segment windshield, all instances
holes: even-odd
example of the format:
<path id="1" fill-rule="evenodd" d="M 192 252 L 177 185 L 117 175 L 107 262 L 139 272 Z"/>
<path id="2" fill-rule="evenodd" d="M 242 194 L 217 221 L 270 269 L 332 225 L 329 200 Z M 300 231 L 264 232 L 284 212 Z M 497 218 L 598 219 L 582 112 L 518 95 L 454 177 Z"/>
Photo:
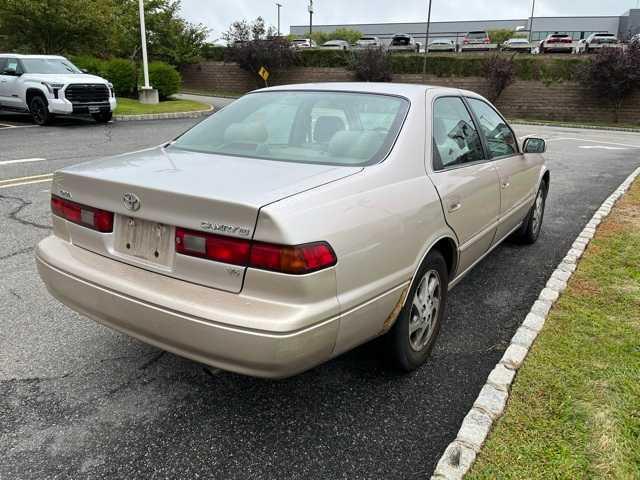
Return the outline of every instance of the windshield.
<path id="1" fill-rule="evenodd" d="M 487 37 L 487 36 L 486 32 L 482 31 L 478 32 L 470 32 L 467 34 L 467 38 L 474 39 L 483 39 Z"/>
<path id="2" fill-rule="evenodd" d="M 408 37 L 394 37 L 392 40 L 391 44 L 394 46 L 405 46 L 410 45 L 411 41 L 412 40 Z"/>
<path id="3" fill-rule="evenodd" d="M 338 92 L 306 91 L 255 92 L 244 96 L 197 125 L 175 141 L 172 148 L 208 153 L 241 156 L 289 162 L 357 166 L 373 164 L 382 160 L 389 151 L 398 134 L 410 104 L 406 99 L 384 95 Z"/>
<path id="4" fill-rule="evenodd" d="M 73 74 L 82 73 L 78 68 L 66 59 L 40 58 L 22 58 L 22 62 L 24 67 L 25 73 L 46 74 L 67 74 L 71 73 Z"/>

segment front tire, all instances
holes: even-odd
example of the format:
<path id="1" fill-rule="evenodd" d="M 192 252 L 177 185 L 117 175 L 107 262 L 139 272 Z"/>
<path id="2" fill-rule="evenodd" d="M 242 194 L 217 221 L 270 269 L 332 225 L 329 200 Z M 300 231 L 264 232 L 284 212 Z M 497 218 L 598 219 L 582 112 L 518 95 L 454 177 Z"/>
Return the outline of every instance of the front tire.
<path id="1" fill-rule="evenodd" d="M 36 124 L 41 126 L 50 125 L 54 118 L 54 115 L 49 112 L 48 107 L 48 103 L 45 98 L 40 95 L 35 95 L 31 100 L 29 104 L 29 109 L 33 119 Z"/>
<path id="2" fill-rule="evenodd" d="M 392 329 L 387 336 L 391 355 L 394 362 L 398 368 L 407 372 L 413 371 L 425 363 L 432 349 L 440 329 L 441 324 L 445 314 L 448 289 L 448 271 L 446 261 L 439 251 L 433 250 L 427 256 L 418 270 L 407 296 L 403 307 Z"/>
<path id="3" fill-rule="evenodd" d="M 533 204 L 529 212 L 525 218 L 522 225 L 515 235 L 516 240 L 524 244 L 534 244 L 538 239 L 541 229 L 546 204 L 547 186 L 543 181 L 537 193 Z"/>
<path id="4" fill-rule="evenodd" d="M 100 112 L 102 113 L 92 114 L 93 119 L 98 123 L 107 123 L 112 120 L 113 114 L 112 112 Z"/>

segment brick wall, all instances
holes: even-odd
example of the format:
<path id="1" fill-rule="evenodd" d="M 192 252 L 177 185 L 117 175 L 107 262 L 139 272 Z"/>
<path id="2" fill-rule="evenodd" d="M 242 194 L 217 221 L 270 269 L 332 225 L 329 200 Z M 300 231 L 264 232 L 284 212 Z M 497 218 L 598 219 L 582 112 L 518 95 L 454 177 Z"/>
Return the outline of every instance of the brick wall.
<path id="1" fill-rule="evenodd" d="M 600 99 L 584 93 L 577 84 L 570 82 L 562 82 L 546 85 L 542 82 L 518 80 L 508 87 L 502 94 L 496 103 L 504 115 L 510 118 L 526 118 L 542 120 L 583 121 L 613 121 L 613 110 Z M 262 86 L 252 76 L 239 68 L 236 64 L 219 62 L 205 62 L 188 66 L 183 69 L 183 83 L 185 88 L 226 92 L 246 92 Z M 270 85 L 278 85 L 298 83 L 354 81 L 353 73 L 341 68 L 306 68 L 298 67 L 273 76 L 270 80 Z M 486 95 L 486 81 L 479 77 L 459 77 L 451 78 L 427 76 L 424 83 L 435 85 L 466 89 Z M 619 117 L 620 123 L 640 124 L 640 93 L 628 100 L 622 108 Z M 423 77 L 419 74 L 394 74 L 394 81 L 402 83 L 423 83 Z"/>

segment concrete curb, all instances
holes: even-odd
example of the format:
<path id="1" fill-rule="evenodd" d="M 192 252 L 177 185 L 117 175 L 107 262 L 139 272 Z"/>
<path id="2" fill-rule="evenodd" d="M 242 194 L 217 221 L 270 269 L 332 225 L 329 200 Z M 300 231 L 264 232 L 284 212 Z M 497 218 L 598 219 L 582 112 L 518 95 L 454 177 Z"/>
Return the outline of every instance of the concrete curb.
<path id="1" fill-rule="evenodd" d="M 471 409 L 464 418 L 455 440 L 448 445 L 438 463 L 431 480 L 460 480 L 471 468 L 489 433 L 493 424 L 504 412 L 509 394 L 509 390 L 517 371 L 524 361 L 535 340 L 542 329 L 552 306 L 567 286 L 567 282 L 575 270 L 576 265 L 595 233 L 597 227 L 604 218 L 608 216 L 615 203 L 629 188 L 631 184 L 640 174 L 638 167 L 602 204 L 575 240 L 567 254 L 552 274 L 521 326 L 516 332 L 502 358 L 489 375 L 487 380 Z"/>
<path id="2" fill-rule="evenodd" d="M 207 115 L 213 112 L 214 108 L 211 105 L 209 109 L 203 110 L 184 112 L 159 113 L 155 114 L 131 115 L 114 115 L 113 119 L 116 121 L 131 121 L 154 120 L 174 119 L 195 118 L 199 118 Z"/>
<path id="3" fill-rule="evenodd" d="M 543 126 L 561 128 L 570 128 L 592 130 L 615 131 L 636 133 L 640 132 L 640 127 L 636 128 L 628 127 L 616 127 L 600 126 L 569 123 L 563 124 L 552 123 L 540 121 L 541 122 L 533 121 L 513 121 L 509 124 L 516 125 Z"/>

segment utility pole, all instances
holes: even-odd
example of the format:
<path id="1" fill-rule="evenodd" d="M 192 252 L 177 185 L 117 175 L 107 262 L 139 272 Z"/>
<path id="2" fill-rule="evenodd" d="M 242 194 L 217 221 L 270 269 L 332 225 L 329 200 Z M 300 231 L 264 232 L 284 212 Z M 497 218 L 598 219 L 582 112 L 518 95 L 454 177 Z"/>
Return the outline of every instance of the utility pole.
<path id="1" fill-rule="evenodd" d="M 432 0 L 428 0 L 428 6 L 427 23 L 425 39 L 425 50 L 424 54 L 423 73 L 423 82 L 426 75 L 427 59 L 428 49 L 428 45 L 430 29 L 430 22 L 431 14 Z"/>
<path id="2" fill-rule="evenodd" d="M 139 0 L 139 11 L 141 35 L 142 57 L 143 62 L 144 84 L 139 93 L 139 99 L 141 103 L 152 104 L 159 104 L 158 91 L 150 86 L 149 81 L 148 61 L 147 48 L 146 33 L 144 9 L 144 0 Z"/>
<path id="3" fill-rule="evenodd" d="M 309 36 L 311 39 L 311 36 L 313 32 L 313 12 L 314 14 L 313 0 L 309 0 L 309 4 L 308 9 L 310 17 L 309 30 Z"/>
<path id="4" fill-rule="evenodd" d="M 533 25 L 535 6 L 535 0 L 532 0 L 532 5 L 531 16 L 529 26 L 529 43 L 531 43 L 532 39 L 533 29 Z"/>
<path id="5" fill-rule="evenodd" d="M 282 9 L 282 4 L 278 3 L 276 3 L 277 9 L 277 28 L 278 36 L 279 38 L 281 34 L 280 11 L 281 7 Z"/>

